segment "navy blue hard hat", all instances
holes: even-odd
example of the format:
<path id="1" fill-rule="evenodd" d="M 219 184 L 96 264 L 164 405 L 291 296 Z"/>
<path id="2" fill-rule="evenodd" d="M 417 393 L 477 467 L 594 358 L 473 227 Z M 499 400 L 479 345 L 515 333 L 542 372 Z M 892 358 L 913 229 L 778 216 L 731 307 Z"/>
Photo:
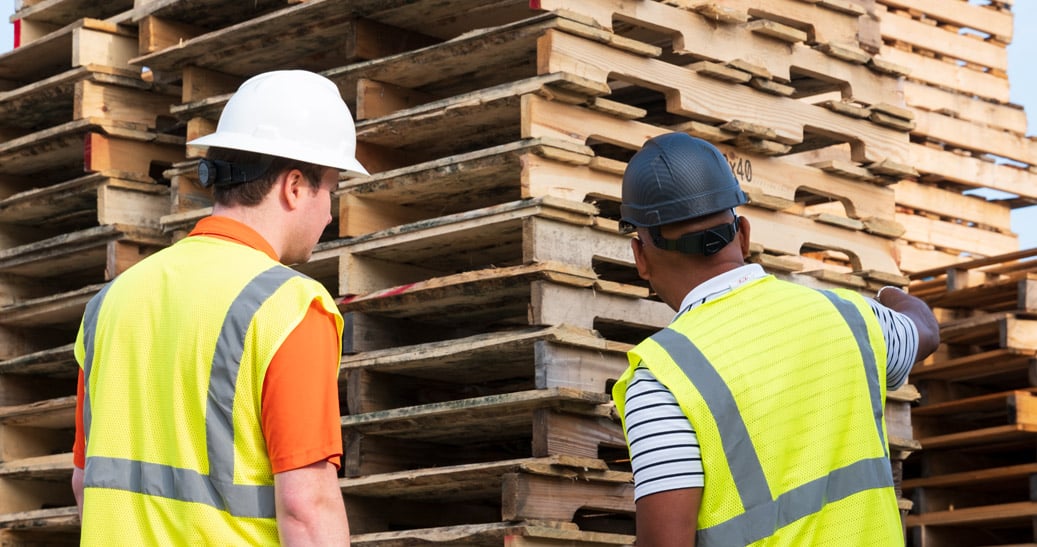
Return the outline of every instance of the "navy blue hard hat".
<path id="1" fill-rule="evenodd" d="M 620 230 L 627 234 L 637 227 L 657 226 L 705 216 L 748 203 L 747 195 L 741 190 L 728 162 L 717 148 L 707 141 L 682 133 L 669 133 L 650 139 L 631 159 L 623 175 Z"/>

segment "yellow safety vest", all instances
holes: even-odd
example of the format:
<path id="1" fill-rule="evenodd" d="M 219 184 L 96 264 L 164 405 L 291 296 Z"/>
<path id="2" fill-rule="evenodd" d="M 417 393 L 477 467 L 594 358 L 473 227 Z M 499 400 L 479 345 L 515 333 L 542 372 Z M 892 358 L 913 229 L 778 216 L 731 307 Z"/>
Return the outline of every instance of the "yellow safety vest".
<path id="1" fill-rule="evenodd" d="M 340 336 L 343 322 L 331 295 L 317 282 L 274 261 L 261 251 L 212 237 L 188 237 L 127 270 L 88 303 L 74 352 L 85 374 L 84 425 L 86 453 L 82 539 L 83 545 L 278 545 L 272 470 L 260 425 L 263 381 L 270 361 L 287 336 L 300 323 L 314 299 L 335 317 Z M 328 373 L 330 379 L 338 376 L 337 362 Z"/>
<path id="2" fill-rule="evenodd" d="M 904 542 L 890 464 L 883 411 L 886 392 L 886 347 L 878 322 L 865 299 L 848 290 L 819 291 L 766 276 L 680 315 L 672 324 L 629 351 L 630 366 L 612 390 L 620 415 L 624 416 L 625 391 L 639 362 L 671 391 L 698 435 L 705 478 L 697 526 L 697 546 L 897 546 Z"/>

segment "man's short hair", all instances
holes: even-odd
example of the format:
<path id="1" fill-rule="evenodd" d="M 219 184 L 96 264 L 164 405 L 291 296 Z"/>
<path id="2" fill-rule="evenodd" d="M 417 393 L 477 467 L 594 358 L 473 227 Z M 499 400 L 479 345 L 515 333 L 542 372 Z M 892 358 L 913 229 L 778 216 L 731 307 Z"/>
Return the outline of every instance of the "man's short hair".
<path id="1" fill-rule="evenodd" d="M 214 185 L 214 200 L 222 206 L 254 206 L 259 204 L 270 191 L 274 183 L 281 174 L 294 169 L 298 169 L 313 189 L 319 190 L 325 167 L 296 160 L 244 151 L 213 147 L 208 150 L 206 158 L 240 164 L 260 164 L 270 162 L 264 173 L 253 180 L 239 184 L 221 185 Z"/>

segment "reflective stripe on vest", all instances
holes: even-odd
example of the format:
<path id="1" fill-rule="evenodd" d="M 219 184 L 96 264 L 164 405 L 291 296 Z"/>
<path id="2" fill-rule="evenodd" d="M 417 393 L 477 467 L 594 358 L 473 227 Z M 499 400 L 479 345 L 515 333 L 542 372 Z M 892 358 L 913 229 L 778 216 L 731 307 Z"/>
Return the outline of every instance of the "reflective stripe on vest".
<path id="1" fill-rule="evenodd" d="M 238 517 L 276 518 L 273 485 L 234 485 L 234 438 L 232 410 L 236 384 L 247 331 L 254 316 L 263 303 L 291 278 L 303 275 L 280 264 L 262 272 L 246 285 L 231 304 L 218 336 L 210 373 L 205 424 L 209 475 L 194 470 L 119 458 L 91 456 L 86 460 L 85 487 L 109 488 L 189 502 L 203 503 Z M 94 341 L 100 307 L 108 286 L 88 304 L 84 317 L 85 381 L 88 385 L 94 351 Z M 89 440 L 89 399 L 84 399 L 84 433 Z"/>
<path id="2" fill-rule="evenodd" d="M 687 337 L 667 327 L 650 337 L 665 350 L 694 385 L 717 422 L 721 440 L 738 493 L 746 512 L 717 525 L 697 531 L 697 538 L 701 545 L 746 545 L 771 536 L 782 527 L 821 510 L 822 506 L 870 489 L 893 487 L 888 458 L 873 458 L 858 461 L 784 493 L 774 499 L 744 421 L 740 417 L 735 400 L 726 383 L 705 356 Z M 862 354 L 873 411 L 877 417 L 877 432 L 885 447 L 882 431 L 882 408 L 875 357 L 869 342 L 866 323 L 853 304 L 828 291 L 820 291 L 834 303 L 853 333 Z"/>

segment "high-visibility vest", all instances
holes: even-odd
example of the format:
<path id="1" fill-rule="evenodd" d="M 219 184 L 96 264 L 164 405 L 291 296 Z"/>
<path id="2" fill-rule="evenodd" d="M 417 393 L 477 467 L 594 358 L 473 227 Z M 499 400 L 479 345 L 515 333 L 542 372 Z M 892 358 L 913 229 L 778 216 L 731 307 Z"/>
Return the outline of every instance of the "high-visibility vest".
<path id="1" fill-rule="evenodd" d="M 639 362 L 671 391 L 697 433 L 705 477 L 697 526 L 697 546 L 903 546 L 904 539 L 892 477 L 883 411 L 886 392 L 886 346 L 876 317 L 864 298 L 848 290 L 819 291 L 765 276 L 688 311 L 628 353 L 630 366 L 612 390 L 620 415 L 625 417 L 625 391 Z"/>
<path id="2" fill-rule="evenodd" d="M 189 237 L 129 268 L 88 303 L 74 352 L 85 374 L 84 427 L 86 446 L 82 543 L 93 545 L 278 545 L 272 470 L 260 424 L 262 391 L 267 367 L 284 340 L 302 320 L 312 302 L 318 301 L 336 320 L 340 340 L 343 322 L 333 298 L 321 284 L 275 261 L 261 251 L 212 237 Z M 338 375 L 337 363 L 328 371 L 329 381 Z"/>

